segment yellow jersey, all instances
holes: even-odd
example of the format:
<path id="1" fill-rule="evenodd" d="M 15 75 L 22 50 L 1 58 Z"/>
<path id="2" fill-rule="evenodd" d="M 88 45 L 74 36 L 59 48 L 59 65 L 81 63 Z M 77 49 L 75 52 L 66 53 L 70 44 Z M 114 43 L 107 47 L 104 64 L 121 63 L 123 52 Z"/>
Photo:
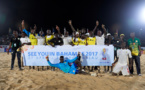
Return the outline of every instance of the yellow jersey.
<path id="1" fill-rule="evenodd" d="M 33 45 L 37 45 L 37 39 L 36 36 L 39 34 L 35 34 L 35 36 L 34 35 L 30 33 L 29 38 L 32 46 Z"/>
<path id="2" fill-rule="evenodd" d="M 48 42 L 49 41 L 54 38 L 54 35 L 51 35 L 47 36 L 46 34 L 45 39 L 45 41 L 47 45 L 49 45 Z"/>
<path id="3" fill-rule="evenodd" d="M 96 37 L 89 37 L 88 39 L 87 37 L 88 45 L 95 45 L 96 41 Z"/>
<path id="4" fill-rule="evenodd" d="M 75 45 L 80 45 L 78 44 L 82 41 L 81 40 L 80 38 L 76 38 L 75 42 L 73 37 L 72 39 L 72 43 Z"/>
<path id="5" fill-rule="evenodd" d="M 86 45 L 87 41 L 87 39 L 82 40 L 81 38 L 79 44 L 80 45 Z"/>

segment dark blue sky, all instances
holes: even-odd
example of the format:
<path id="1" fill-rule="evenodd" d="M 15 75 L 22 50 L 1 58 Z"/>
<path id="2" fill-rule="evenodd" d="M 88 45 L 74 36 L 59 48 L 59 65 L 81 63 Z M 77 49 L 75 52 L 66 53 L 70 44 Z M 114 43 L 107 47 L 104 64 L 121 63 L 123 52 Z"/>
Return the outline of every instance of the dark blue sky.
<path id="1" fill-rule="evenodd" d="M 44 31 L 45 29 L 55 27 L 55 25 L 59 25 L 61 28 L 66 27 L 67 27 L 67 29 L 71 31 L 69 25 L 68 26 L 68 21 L 70 18 L 73 22 L 74 27 L 77 28 L 81 29 L 83 27 L 88 28 L 91 30 L 93 29 L 95 25 L 95 21 L 98 20 L 102 23 L 105 24 L 111 33 L 117 28 L 118 28 L 120 33 L 124 33 L 126 34 L 132 31 L 138 31 L 140 27 L 141 23 L 138 21 L 137 17 L 139 8 L 140 8 L 145 5 L 145 0 L 88 0 L 60 0 L 0 0 L 0 34 L 4 34 L 8 32 L 8 28 L 11 27 L 14 31 L 14 29 L 17 30 L 19 26 L 22 19 L 26 20 L 25 21 L 28 25 L 28 27 L 33 26 L 33 24 L 37 24 L 38 28 L 39 31 L 42 26 Z"/>

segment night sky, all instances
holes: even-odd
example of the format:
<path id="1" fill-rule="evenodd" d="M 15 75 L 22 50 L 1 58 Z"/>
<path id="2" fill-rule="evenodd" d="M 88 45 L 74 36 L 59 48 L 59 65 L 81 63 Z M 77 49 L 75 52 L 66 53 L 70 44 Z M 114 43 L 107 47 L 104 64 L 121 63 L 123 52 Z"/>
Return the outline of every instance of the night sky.
<path id="1" fill-rule="evenodd" d="M 71 19 L 75 29 L 79 28 L 80 30 L 82 27 L 90 29 L 91 30 L 94 28 L 96 20 L 100 20 L 100 24 L 105 24 L 107 29 L 112 33 L 117 29 L 119 30 L 119 33 L 123 33 L 127 34 L 132 31 L 136 31 L 140 30 L 141 24 L 144 29 L 143 33 L 145 30 L 145 25 L 143 26 L 137 18 L 139 9 L 144 6 L 145 6 L 145 0 L 0 0 L 0 34 L 4 34 L 8 33 L 9 26 L 10 28 L 11 26 L 12 30 L 18 30 L 19 25 L 20 27 L 21 20 L 23 20 L 24 19 L 27 25 L 26 27 L 29 31 L 29 27 L 33 27 L 34 23 L 38 26 L 38 30 L 37 31 L 42 27 L 44 31 L 49 28 L 50 29 L 56 25 L 60 26 L 60 27 L 63 32 L 63 28 L 66 27 L 70 32 L 71 30 L 68 24 L 68 20 Z"/>

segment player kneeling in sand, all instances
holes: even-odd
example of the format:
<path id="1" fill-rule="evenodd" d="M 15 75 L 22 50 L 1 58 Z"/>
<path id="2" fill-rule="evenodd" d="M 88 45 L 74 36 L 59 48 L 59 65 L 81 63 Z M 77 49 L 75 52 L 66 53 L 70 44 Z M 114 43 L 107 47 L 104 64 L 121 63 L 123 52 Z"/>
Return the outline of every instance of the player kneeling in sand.
<path id="1" fill-rule="evenodd" d="M 127 43 L 123 42 L 121 44 L 121 49 L 118 49 L 117 52 L 117 57 L 116 61 L 112 64 L 113 67 L 114 65 L 116 66 L 115 67 L 114 66 L 112 75 L 116 75 L 117 74 L 121 71 L 124 77 L 125 76 L 130 75 L 129 69 L 127 64 L 127 60 L 129 56 L 129 62 L 131 62 L 129 65 L 130 68 L 132 65 L 132 61 L 133 63 L 132 58 L 131 51 L 128 49 L 126 49 L 126 44 Z M 116 65 L 114 64 L 117 62 L 117 64 Z"/>
<path id="2" fill-rule="evenodd" d="M 78 72 L 77 68 L 80 67 L 80 72 L 82 70 L 81 62 L 77 59 L 80 57 L 80 53 L 79 51 L 77 57 L 73 58 L 75 59 L 69 60 L 64 60 L 64 56 L 60 56 L 60 63 L 56 64 L 51 64 L 51 62 L 49 60 L 49 56 L 46 56 L 46 58 L 48 62 L 48 63 L 50 66 L 59 68 L 61 70 L 66 73 L 75 74 L 79 73 L 79 70 Z"/>

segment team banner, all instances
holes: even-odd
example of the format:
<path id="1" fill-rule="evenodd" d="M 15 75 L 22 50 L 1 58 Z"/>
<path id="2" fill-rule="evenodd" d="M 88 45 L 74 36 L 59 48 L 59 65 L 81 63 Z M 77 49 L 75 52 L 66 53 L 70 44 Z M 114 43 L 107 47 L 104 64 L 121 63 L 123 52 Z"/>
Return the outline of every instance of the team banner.
<path id="1" fill-rule="evenodd" d="M 66 60 L 75 58 L 77 56 L 78 52 L 81 52 L 82 56 L 82 62 L 81 60 L 82 66 L 111 66 L 114 61 L 114 46 L 110 45 L 111 46 L 101 45 L 96 45 L 82 46 L 84 45 L 78 46 L 74 46 L 66 45 L 53 47 L 49 46 L 37 45 L 39 46 L 30 46 L 26 45 L 24 46 L 23 47 L 23 58 L 24 66 L 49 66 L 45 58 L 48 54 L 49 55 L 49 59 L 52 64 L 55 64 L 60 62 L 59 60 L 60 56 L 64 56 L 65 61 Z"/>

